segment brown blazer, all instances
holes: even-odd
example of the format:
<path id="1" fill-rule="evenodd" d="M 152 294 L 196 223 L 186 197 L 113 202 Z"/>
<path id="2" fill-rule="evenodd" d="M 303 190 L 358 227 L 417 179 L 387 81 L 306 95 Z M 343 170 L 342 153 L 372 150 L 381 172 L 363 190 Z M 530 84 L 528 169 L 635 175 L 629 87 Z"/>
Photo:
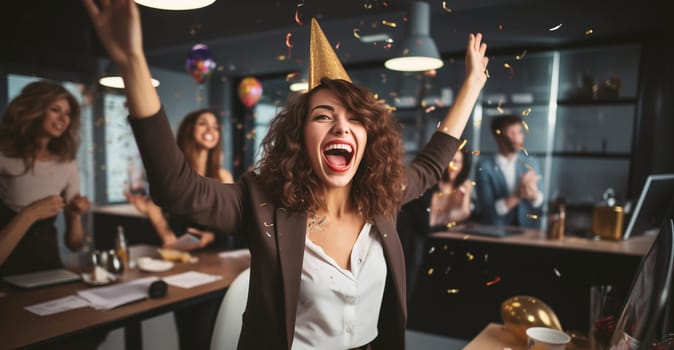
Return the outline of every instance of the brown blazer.
<path id="1" fill-rule="evenodd" d="M 293 339 L 305 244 L 306 213 L 293 212 L 277 206 L 257 180 L 257 175 L 251 172 L 242 176 L 236 184 L 222 184 L 216 180 L 200 176 L 185 161 L 173 138 L 170 126 L 162 109 L 154 117 L 139 119 L 129 117 L 147 173 L 152 200 L 173 214 L 187 216 L 190 220 L 221 232 L 246 234 L 251 254 L 251 270 L 248 301 L 243 317 L 239 349 L 290 349 Z M 380 234 L 388 270 L 387 278 L 379 322 L 379 334 L 372 344 L 372 349 L 403 349 L 407 314 L 406 303 L 404 256 L 396 228 L 395 218 L 376 216 L 372 227 Z M 426 147 L 405 170 L 404 202 L 414 199 L 438 181 L 459 145 L 458 140 L 443 133 L 435 133 Z"/>

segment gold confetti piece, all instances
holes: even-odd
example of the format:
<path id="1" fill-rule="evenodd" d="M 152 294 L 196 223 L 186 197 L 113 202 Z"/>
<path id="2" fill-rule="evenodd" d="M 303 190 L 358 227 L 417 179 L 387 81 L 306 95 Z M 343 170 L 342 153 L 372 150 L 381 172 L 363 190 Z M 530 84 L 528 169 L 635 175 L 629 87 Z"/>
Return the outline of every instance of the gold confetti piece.
<path id="1" fill-rule="evenodd" d="M 524 160 L 519 159 L 519 162 L 525 166 L 528 170 L 532 170 L 532 171 L 534 170 L 533 166 L 532 166 L 526 162 L 522 161 Z"/>
<path id="2" fill-rule="evenodd" d="M 557 268 L 553 268 L 554 273 L 558 276 L 556 277 L 561 277 L 561 273 L 560 272 Z"/>
<path id="3" fill-rule="evenodd" d="M 353 30 L 353 34 L 355 38 L 360 39 L 359 30 L 359 28 L 354 28 Z"/>
<path id="4" fill-rule="evenodd" d="M 264 202 L 262 203 L 260 203 L 260 207 L 264 207 L 268 205 L 268 203 Z"/>
<path id="5" fill-rule="evenodd" d="M 286 81 L 288 81 L 298 76 L 299 74 L 299 72 L 291 72 L 293 73 L 288 73 L 286 76 Z"/>
<path id="6" fill-rule="evenodd" d="M 498 276 L 496 276 L 496 278 L 490 281 L 486 282 L 486 286 L 490 286 L 500 282 L 501 280 L 502 279 Z"/>
<path id="7" fill-rule="evenodd" d="M 470 182 L 473 187 L 477 185 L 476 181 L 474 181 L 470 180 L 472 181 Z"/>
<path id="8" fill-rule="evenodd" d="M 555 31 L 561 28 L 562 26 L 561 22 L 559 25 L 558 23 L 558 25 L 548 29 L 550 30 L 548 31 Z"/>
<path id="9" fill-rule="evenodd" d="M 521 149 L 525 154 L 528 158 L 529 155 L 528 152 L 524 146 L 522 146 Z"/>
<path id="10" fill-rule="evenodd" d="M 516 60 L 520 60 L 524 58 L 527 52 L 526 48 L 522 53 L 521 55 L 517 55 L 516 58 Z"/>
<path id="11" fill-rule="evenodd" d="M 279 61 L 284 61 L 288 58 L 284 55 L 280 55 L 275 58 Z"/>
<path id="12" fill-rule="evenodd" d="M 475 150 L 471 153 L 476 156 L 480 154 L 480 150 Z"/>
<path id="13" fill-rule="evenodd" d="M 447 226 L 446 224 L 447 229 L 449 229 L 457 225 L 458 224 L 454 221 L 449 221 L 451 222 L 447 223 Z"/>
<path id="14" fill-rule="evenodd" d="M 484 261 L 487 262 L 488 262 L 488 254 L 485 254 L 484 257 Z"/>
<path id="15" fill-rule="evenodd" d="M 538 215 L 534 214 L 527 214 L 527 217 L 531 219 L 536 220 L 538 219 Z"/>
<path id="16" fill-rule="evenodd" d="M 468 139 L 464 139 L 461 143 L 458 148 L 458 151 L 461 151 L 466 145 L 468 141 L 466 140 Z"/>
<path id="17" fill-rule="evenodd" d="M 444 10 L 449 13 L 451 13 L 453 10 L 450 8 L 448 6 L 446 1 L 443 1 L 442 6 L 443 10 Z"/>
<path id="18" fill-rule="evenodd" d="M 522 110 L 521 114 L 523 118 L 527 116 L 531 113 L 532 109 L 530 106 L 529 108 Z"/>
<path id="19" fill-rule="evenodd" d="M 500 129 L 496 129 L 495 132 L 496 135 L 500 135 L 501 134 L 501 130 Z"/>
<path id="20" fill-rule="evenodd" d="M 463 239 L 466 240 L 468 240 L 470 237 L 470 235 L 466 234 L 468 235 L 464 235 Z"/>
<path id="21" fill-rule="evenodd" d="M 458 171 L 458 167 L 452 162 L 454 161 L 450 161 L 449 166 L 448 164 L 448 169 L 452 170 L 453 171 Z"/>
<path id="22" fill-rule="evenodd" d="M 384 25 L 388 26 L 392 28 L 396 28 L 397 26 L 398 25 L 394 22 L 386 21 L 387 20 L 383 20 L 380 22 Z"/>
<path id="23" fill-rule="evenodd" d="M 374 6 L 370 3 L 366 3 L 363 5 L 365 9 L 372 9 L 373 7 Z"/>
<path id="24" fill-rule="evenodd" d="M 433 105 L 431 106 L 430 106 L 425 109 L 425 113 L 429 113 L 435 110 L 437 108 Z"/>
<path id="25" fill-rule="evenodd" d="M 448 244 L 444 244 L 446 245 L 443 245 L 443 250 L 446 251 L 447 251 L 449 247 Z"/>
<path id="26" fill-rule="evenodd" d="M 589 36 L 589 35 L 593 34 L 593 29 L 589 29 L 585 31 L 585 35 Z"/>
<path id="27" fill-rule="evenodd" d="M 474 256 L 472 253 L 468 252 L 466 252 L 466 257 L 468 261 L 473 261 L 475 257 Z"/>
<path id="28" fill-rule="evenodd" d="M 292 37 L 292 33 L 288 32 L 286 35 L 285 43 L 286 47 L 291 48 L 293 47 L 293 45 L 290 41 Z"/>
<path id="29" fill-rule="evenodd" d="M 484 69 L 486 70 L 484 72 L 488 80 L 490 77 L 490 75 L 488 69 Z"/>
<path id="30" fill-rule="evenodd" d="M 458 289 L 447 289 L 447 294 L 458 294 L 460 290 Z"/>
<path id="31" fill-rule="evenodd" d="M 523 120 L 522 119 L 522 125 L 524 126 L 527 136 L 529 133 L 529 127 L 527 123 Z"/>
<path id="32" fill-rule="evenodd" d="M 299 13 L 300 7 L 304 5 L 303 3 L 297 5 L 296 10 L 294 15 L 294 19 L 296 23 L 300 26 L 304 25 L 300 19 Z"/>
<path id="33" fill-rule="evenodd" d="M 429 276 L 433 274 L 434 270 L 433 268 L 429 268 L 428 272 L 427 270 L 427 275 L 429 275 Z"/>
<path id="34" fill-rule="evenodd" d="M 340 48 L 341 42 L 342 41 L 338 41 L 335 46 L 335 50 L 338 50 Z"/>

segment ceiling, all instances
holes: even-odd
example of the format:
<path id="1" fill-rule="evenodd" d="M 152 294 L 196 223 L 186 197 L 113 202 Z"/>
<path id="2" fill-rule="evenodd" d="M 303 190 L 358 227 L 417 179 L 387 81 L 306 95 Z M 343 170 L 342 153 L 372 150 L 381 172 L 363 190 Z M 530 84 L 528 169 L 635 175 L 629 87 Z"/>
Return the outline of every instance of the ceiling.
<path id="1" fill-rule="evenodd" d="M 175 12 L 141 7 L 145 45 L 150 65 L 184 72 L 184 61 L 192 45 L 199 43 L 208 45 L 221 73 L 230 76 L 278 74 L 301 70 L 307 55 L 310 17 L 316 17 L 345 65 L 352 65 L 364 62 L 382 62 L 394 53 L 382 43 L 362 43 L 354 34 L 354 28 L 360 36 L 379 33 L 388 33 L 395 41 L 403 34 L 410 0 L 300 0 L 292 1 L 272 0 L 244 1 L 219 0 L 204 9 Z M 542 0 L 446 0 L 444 9 L 442 0 L 429 1 L 432 10 L 431 33 L 441 53 L 446 55 L 461 54 L 468 32 L 483 32 L 492 52 L 508 49 L 512 51 L 616 40 L 631 39 L 661 34 L 668 28 L 664 1 Z M 69 70 L 78 69 L 85 75 L 97 69 L 96 58 L 105 57 L 79 0 L 23 0 L 6 3 L 0 15 L 0 34 L 2 42 L 0 62 L 16 63 L 36 70 L 46 67 Z M 395 28 L 382 24 L 382 20 L 396 24 Z M 285 46 L 289 32 L 292 49 Z M 549 30 L 559 25 L 559 30 Z"/>

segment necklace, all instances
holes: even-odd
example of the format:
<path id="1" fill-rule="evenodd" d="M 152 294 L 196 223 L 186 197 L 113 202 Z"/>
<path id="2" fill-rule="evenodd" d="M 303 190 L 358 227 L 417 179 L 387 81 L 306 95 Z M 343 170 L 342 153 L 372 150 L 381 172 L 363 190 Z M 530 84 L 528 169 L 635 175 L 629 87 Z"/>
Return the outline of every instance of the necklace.
<path id="1" fill-rule="evenodd" d="M 322 216 L 320 217 L 314 214 L 315 215 L 312 215 L 308 224 L 307 227 L 310 232 L 324 232 L 326 227 L 322 226 L 328 222 L 327 217 L 328 216 Z"/>

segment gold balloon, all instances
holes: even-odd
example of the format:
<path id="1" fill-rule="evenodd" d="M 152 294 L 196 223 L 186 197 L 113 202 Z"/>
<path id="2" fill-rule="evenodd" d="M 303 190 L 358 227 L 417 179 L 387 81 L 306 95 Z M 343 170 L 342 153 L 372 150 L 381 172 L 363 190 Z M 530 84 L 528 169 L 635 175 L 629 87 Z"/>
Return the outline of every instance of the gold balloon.
<path id="1" fill-rule="evenodd" d="M 530 327 L 547 327 L 562 330 L 560 322 L 553 310 L 546 304 L 537 298 L 529 296 L 515 296 L 505 300 L 501 306 L 501 316 L 506 329 L 513 333 L 520 338 L 525 341 L 527 340 L 526 329 Z"/>

